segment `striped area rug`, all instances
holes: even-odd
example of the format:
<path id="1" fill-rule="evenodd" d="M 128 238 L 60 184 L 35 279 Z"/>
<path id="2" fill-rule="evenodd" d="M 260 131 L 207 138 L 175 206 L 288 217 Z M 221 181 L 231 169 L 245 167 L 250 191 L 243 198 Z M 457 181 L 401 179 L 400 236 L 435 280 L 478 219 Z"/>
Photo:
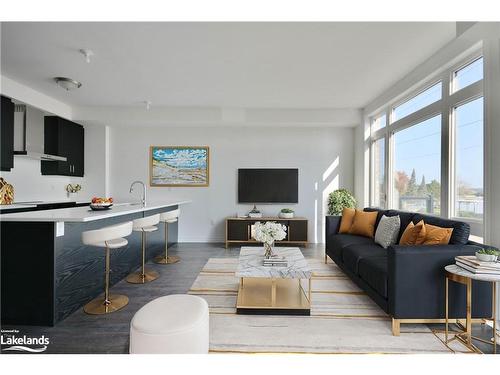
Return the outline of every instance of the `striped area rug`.
<path id="1" fill-rule="evenodd" d="M 390 318 L 333 263 L 324 264 L 321 259 L 307 259 L 313 271 L 311 316 L 243 315 L 236 314 L 236 303 L 239 279 L 234 276 L 238 260 L 234 258 L 210 258 L 189 290 L 190 294 L 197 295 L 207 300 L 210 310 L 210 351 L 216 353 L 322 353 L 326 354 L 343 353 L 447 353 L 451 352 L 433 332 L 426 325 L 402 325 L 400 337 L 392 336 Z"/>

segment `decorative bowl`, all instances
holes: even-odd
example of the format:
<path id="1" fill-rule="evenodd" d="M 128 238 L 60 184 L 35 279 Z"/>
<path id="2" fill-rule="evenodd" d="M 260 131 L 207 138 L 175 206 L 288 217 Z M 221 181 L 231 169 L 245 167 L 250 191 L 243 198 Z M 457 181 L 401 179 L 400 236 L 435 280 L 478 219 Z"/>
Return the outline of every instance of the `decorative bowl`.
<path id="1" fill-rule="evenodd" d="M 280 212 L 279 215 L 280 218 L 287 219 L 292 219 L 294 217 L 294 213 L 292 212 Z"/>
<path id="2" fill-rule="evenodd" d="M 475 254 L 476 258 L 480 261 L 487 262 L 496 262 L 498 258 L 498 255 L 488 254 L 484 254 L 476 252 Z"/>
<path id="3" fill-rule="evenodd" d="M 97 211 L 102 210 L 106 210 L 113 206 L 113 203 L 91 203 L 90 206 L 91 210 Z"/>

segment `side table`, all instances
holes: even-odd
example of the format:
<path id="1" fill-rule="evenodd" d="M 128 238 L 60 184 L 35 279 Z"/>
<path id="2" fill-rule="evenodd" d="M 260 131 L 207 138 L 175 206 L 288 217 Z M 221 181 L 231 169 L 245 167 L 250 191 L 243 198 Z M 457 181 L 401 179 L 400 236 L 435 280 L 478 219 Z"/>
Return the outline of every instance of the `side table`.
<path id="1" fill-rule="evenodd" d="M 496 353 L 496 283 L 500 281 L 500 275 L 480 274 L 476 274 L 468 271 L 456 265 L 449 265 L 445 267 L 445 298 L 446 302 L 445 311 L 445 343 L 447 344 L 452 340 L 456 339 L 463 343 L 469 350 L 480 353 L 482 352 L 473 344 L 472 339 L 493 345 L 495 355 Z M 492 317 L 483 319 L 493 321 L 493 342 L 488 341 L 477 337 L 472 336 L 472 319 L 471 315 L 472 303 L 472 280 L 478 280 L 492 283 Z M 466 324 L 463 331 L 455 335 L 452 339 L 448 340 L 448 286 L 449 280 L 462 284 L 466 286 Z"/>

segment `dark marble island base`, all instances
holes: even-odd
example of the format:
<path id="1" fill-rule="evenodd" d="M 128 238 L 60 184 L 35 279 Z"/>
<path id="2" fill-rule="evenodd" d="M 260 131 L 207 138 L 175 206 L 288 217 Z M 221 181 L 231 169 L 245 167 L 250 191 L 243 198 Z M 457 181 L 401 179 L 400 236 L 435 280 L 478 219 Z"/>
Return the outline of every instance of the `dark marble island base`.
<path id="1" fill-rule="evenodd" d="M 81 232 L 92 230 L 163 212 L 177 209 L 177 205 L 144 212 L 139 212 L 87 222 L 81 222 L 1 221 L 1 324 L 32 325 L 52 326 L 62 320 L 94 298 L 103 293 L 104 283 L 105 249 L 84 245 L 81 241 Z M 141 266 L 141 233 L 133 232 L 127 239 L 129 243 L 126 247 L 111 250 L 111 267 L 110 284 L 113 285 Z M 146 255 L 148 260 L 164 252 L 164 225 L 160 222 L 157 231 L 148 234 Z M 176 223 L 168 226 L 169 245 L 177 242 L 178 227 Z"/>

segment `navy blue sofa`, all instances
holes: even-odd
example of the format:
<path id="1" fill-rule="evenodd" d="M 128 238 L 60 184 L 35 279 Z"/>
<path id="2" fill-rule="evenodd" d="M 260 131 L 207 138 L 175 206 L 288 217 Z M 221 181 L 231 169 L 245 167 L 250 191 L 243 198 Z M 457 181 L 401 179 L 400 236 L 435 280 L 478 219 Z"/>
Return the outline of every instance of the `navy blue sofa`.
<path id="1" fill-rule="evenodd" d="M 469 241 L 470 228 L 468 223 L 415 213 L 393 210 L 384 210 L 373 208 L 365 208 L 364 211 L 378 211 L 376 227 L 382 215 L 391 216 L 400 215 L 401 227 L 398 237 L 398 242 L 407 225 L 412 221 L 416 223 L 423 219 L 426 223 L 442 227 L 454 227 L 449 245 L 430 245 L 410 246 L 394 245 L 386 249 L 375 243 L 374 239 L 355 235 L 338 233 L 341 216 L 326 216 L 326 248 L 325 261 L 329 257 L 393 319 L 393 334 L 399 335 L 400 323 L 411 322 L 442 322 L 445 316 L 445 286 L 444 267 L 455 262 L 454 258 L 458 255 L 474 255 L 476 251 L 484 245 Z M 491 299 L 492 289 L 490 283 L 474 281 L 472 289 L 472 318 L 491 317 Z M 449 290 L 449 318 L 465 318 L 466 314 L 465 298 L 466 294 L 465 286 L 450 281 Z"/>

